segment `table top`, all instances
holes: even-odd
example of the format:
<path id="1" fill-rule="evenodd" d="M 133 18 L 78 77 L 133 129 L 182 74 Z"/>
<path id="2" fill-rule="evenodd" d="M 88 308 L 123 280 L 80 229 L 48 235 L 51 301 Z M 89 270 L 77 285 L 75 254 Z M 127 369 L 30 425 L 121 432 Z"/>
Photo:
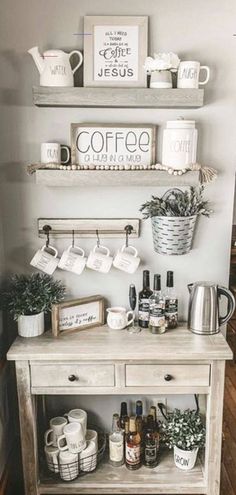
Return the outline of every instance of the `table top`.
<path id="1" fill-rule="evenodd" d="M 73 360 L 80 361 L 140 361 L 188 361 L 227 360 L 232 359 L 232 352 L 221 332 L 214 335 L 195 335 L 187 329 L 184 323 L 176 329 L 170 330 L 161 335 L 152 335 L 147 328 L 136 334 L 131 334 L 126 329 L 119 331 L 111 330 L 105 325 L 72 333 L 55 338 L 49 331 L 38 337 L 30 338 L 17 337 L 7 354 L 7 359 L 11 361 L 23 360 L 32 361 L 69 361 Z"/>

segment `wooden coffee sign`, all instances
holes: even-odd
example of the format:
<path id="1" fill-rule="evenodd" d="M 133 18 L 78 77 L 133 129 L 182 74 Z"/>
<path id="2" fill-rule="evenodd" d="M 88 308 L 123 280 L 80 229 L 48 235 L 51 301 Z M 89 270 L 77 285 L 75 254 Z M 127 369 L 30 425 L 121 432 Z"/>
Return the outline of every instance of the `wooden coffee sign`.
<path id="1" fill-rule="evenodd" d="M 52 332 L 55 337 L 59 337 L 59 334 L 63 334 L 94 327 L 99 326 L 104 324 L 104 298 L 100 296 L 91 296 L 91 297 L 74 300 L 52 305 Z"/>
<path id="2" fill-rule="evenodd" d="M 137 124 L 133 125 L 127 124 L 111 125 L 91 124 L 71 124 L 71 145 L 72 163 L 79 165 L 93 165 L 97 166 L 102 165 L 141 165 L 146 166 L 155 163 L 156 129 L 154 125 L 141 125 Z"/>
<path id="3" fill-rule="evenodd" d="M 111 86 L 118 87 L 120 86 L 145 87 L 147 80 L 146 74 L 143 68 L 144 62 L 147 55 L 147 16 L 142 16 L 138 17 L 132 16 L 86 16 L 84 22 L 84 86 Z"/>

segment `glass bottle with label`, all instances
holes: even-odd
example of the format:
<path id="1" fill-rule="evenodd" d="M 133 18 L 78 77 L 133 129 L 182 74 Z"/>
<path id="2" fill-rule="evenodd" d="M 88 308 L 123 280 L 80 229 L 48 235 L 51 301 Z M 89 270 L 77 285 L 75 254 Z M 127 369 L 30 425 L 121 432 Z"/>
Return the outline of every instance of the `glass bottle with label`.
<path id="1" fill-rule="evenodd" d="M 109 460 L 110 464 L 116 467 L 120 466 L 125 463 L 124 462 L 124 435 L 122 430 L 120 429 L 119 424 L 119 415 L 117 414 L 113 414 L 112 427 L 112 431 L 110 435 L 109 436 Z"/>
<path id="2" fill-rule="evenodd" d="M 135 470 L 141 467 L 141 438 L 140 433 L 137 432 L 136 424 L 136 420 L 135 416 L 131 416 L 129 422 L 129 432 L 127 436 L 126 435 L 125 457 L 126 467 L 131 470 Z"/>
<path id="3" fill-rule="evenodd" d="M 167 285 L 165 293 L 165 312 L 166 328 L 169 329 L 173 329 L 177 327 L 178 325 L 178 300 L 176 292 L 174 288 L 174 275 L 173 271 L 168 271 L 167 274 Z"/>
<path id="4" fill-rule="evenodd" d="M 143 287 L 142 291 L 139 292 L 139 307 L 138 314 L 139 322 L 139 326 L 143 328 L 148 328 L 149 320 L 149 301 L 151 294 L 152 296 L 152 291 L 150 288 L 150 274 L 149 270 L 144 270 L 143 273 Z"/>
<path id="5" fill-rule="evenodd" d="M 150 311 L 149 328 L 153 334 L 160 334 L 164 333 L 166 329 L 165 322 L 165 301 L 161 291 L 161 276 L 158 274 L 154 274 L 154 288 L 153 293 L 149 299 Z"/>
<path id="6" fill-rule="evenodd" d="M 140 435 L 141 439 L 141 459 L 143 455 L 143 416 L 143 404 L 141 400 L 137 400 L 136 403 L 136 427 L 137 431 Z"/>
<path id="7" fill-rule="evenodd" d="M 154 422 L 152 416 L 148 416 L 148 421 L 147 426 L 145 431 L 144 444 L 144 465 L 150 468 L 153 468 L 157 466 L 158 462 L 158 449 L 157 440 Z"/>

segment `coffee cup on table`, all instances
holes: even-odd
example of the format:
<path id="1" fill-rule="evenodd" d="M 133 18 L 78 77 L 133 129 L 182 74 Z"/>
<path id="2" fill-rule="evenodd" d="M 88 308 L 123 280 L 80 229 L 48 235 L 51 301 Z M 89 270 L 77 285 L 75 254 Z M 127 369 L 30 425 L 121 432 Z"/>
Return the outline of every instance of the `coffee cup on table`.
<path id="1" fill-rule="evenodd" d="M 112 307 L 107 309 L 108 314 L 107 319 L 107 323 L 110 328 L 114 330 L 121 330 L 125 328 L 131 324 L 134 320 L 134 315 L 132 310 L 128 311 L 128 313 L 124 307 Z M 131 316 L 131 319 L 128 318 Z"/>
<path id="2" fill-rule="evenodd" d="M 64 431 L 64 427 L 65 427 L 67 423 L 67 419 L 64 417 L 55 417 L 50 420 L 50 429 L 48 429 L 45 433 L 44 437 L 45 445 L 48 446 L 52 446 L 57 447 L 57 442 L 58 438 L 62 435 Z"/>
<path id="3" fill-rule="evenodd" d="M 86 443 L 85 436 L 83 429 L 80 423 L 76 422 L 75 422 L 67 424 L 64 428 L 64 434 L 58 437 L 57 441 L 57 445 L 60 451 L 64 451 L 67 450 L 72 453 L 79 453 L 86 447 Z M 65 445 L 63 444 L 66 443 Z"/>
<path id="4" fill-rule="evenodd" d="M 86 262 L 85 253 L 83 249 L 77 246 L 73 246 L 71 245 L 68 249 L 64 251 L 58 264 L 58 268 L 80 275 L 83 271 L 86 265 Z"/>
<path id="5" fill-rule="evenodd" d="M 93 270 L 103 273 L 108 273 L 112 265 L 113 258 L 110 255 L 110 250 L 106 247 L 101 245 L 97 246 L 97 244 L 90 253 L 88 257 L 87 263 L 87 267 Z"/>
<path id="6" fill-rule="evenodd" d="M 46 142 L 41 144 L 41 163 L 45 164 L 49 163 L 62 164 L 68 164 L 70 160 L 70 149 L 68 146 L 53 142 Z M 62 152 L 66 150 L 66 157 L 63 161 L 62 156 Z"/>
<path id="7" fill-rule="evenodd" d="M 68 418 L 69 423 L 79 423 L 81 426 L 83 430 L 84 436 L 86 436 L 87 428 L 87 412 L 81 409 L 72 409 L 74 410 L 70 410 L 68 414 L 67 412 L 64 416 Z"/>
<path id="8" fill-rule="evenodd" d="M 133 274 L 137 269 L 140 263 L 140 257 L 138 257 L 138 252 L 136 248 L 130 245 L 129 246 L 123 245 L 122 247 L 117 253 L 113 261 L 113 266 L 120 270 L 124 271 L 128 273 Z"/>
<path id="9" fill-rule="evenodd" d="M 49 246 L 44 245 L 43 247 L 36 252 L 30 263 L 33 266 L 39 270 L 40 270 L 48 274 L 48 275 L 52 275 L 56 269 L 59 263 L 58 252 L 55 248 L 49 245 Z"/>
<path id="10" fill-rule="evenodd" d="M 199 87 L 199 85 L 204 85 L 208 83 L 210 76 L 210 70 L 208 66 L 201 66 L 198 61 L 181 61 L 178 68 L 177 85 L 178 88 L 195 88 L 195 89 Z M 200 70 L 206 70 L 206 77 L 204 81 L 199 81 Z"/>
<path id="11" fill-rule="evenodd" d="M 70 452 L 67 450 L 68 451 L 60 452 L 59 455 L 59 468 L 60 476 L 63 480 L 67 481 L 71 481 L 77 478 L 79 474 L 79 464 L 78 455 L 79 454 Z"/>

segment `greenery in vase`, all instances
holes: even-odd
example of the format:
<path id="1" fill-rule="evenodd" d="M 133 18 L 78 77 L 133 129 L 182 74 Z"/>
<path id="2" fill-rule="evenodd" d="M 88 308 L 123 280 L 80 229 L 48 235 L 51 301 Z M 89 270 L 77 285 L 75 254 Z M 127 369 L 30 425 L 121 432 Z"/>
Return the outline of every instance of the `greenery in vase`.
<path id="1" fill-rule="evenodd" d="M 203 198 L 204 186 L 200 187 L 192 187 L 188 190 L 182 191 L 177 189 L 173 189 L 170 194 L 159 197 L 153 195 L 150 201 L 148 201 L 141 206 L 140 211 L 142 212 L 145 219 L 156 216 L 179 217 L 189 217 L 195 215 L 201 215 L 208 216 L 213 212 L 209 207 L 209 202 Z"/>
<path id="2" fill-rule="evenodd" d="M 7 310 L 16 321 L 21 315 L 34 315 L 43 312 L 47 312 L 51 311 L 51 305 L 57 303 L 64 299 L 66 289 L 65 288 L 61 281 L 54 280 L 50 275 L 35 273 L 31 275 L 13 275 L 9 280 L 5 287 L 1 292 L 0 296 L 1 304 L 1 309 Z"/>
<path id="3" fill-rule="evenodd" d="M 206 431 L 200 413 L 195 410 L 188 409 L 183 412 L 176 408 L 172 413 L 167 416 L 167 421 L 162 423 L 161 427 L 163 443 L 171 449 L 175 446 L 185 451 L 191 451 L 197 448 L 203 447 L 205 444 L 205 439 Z"/>

